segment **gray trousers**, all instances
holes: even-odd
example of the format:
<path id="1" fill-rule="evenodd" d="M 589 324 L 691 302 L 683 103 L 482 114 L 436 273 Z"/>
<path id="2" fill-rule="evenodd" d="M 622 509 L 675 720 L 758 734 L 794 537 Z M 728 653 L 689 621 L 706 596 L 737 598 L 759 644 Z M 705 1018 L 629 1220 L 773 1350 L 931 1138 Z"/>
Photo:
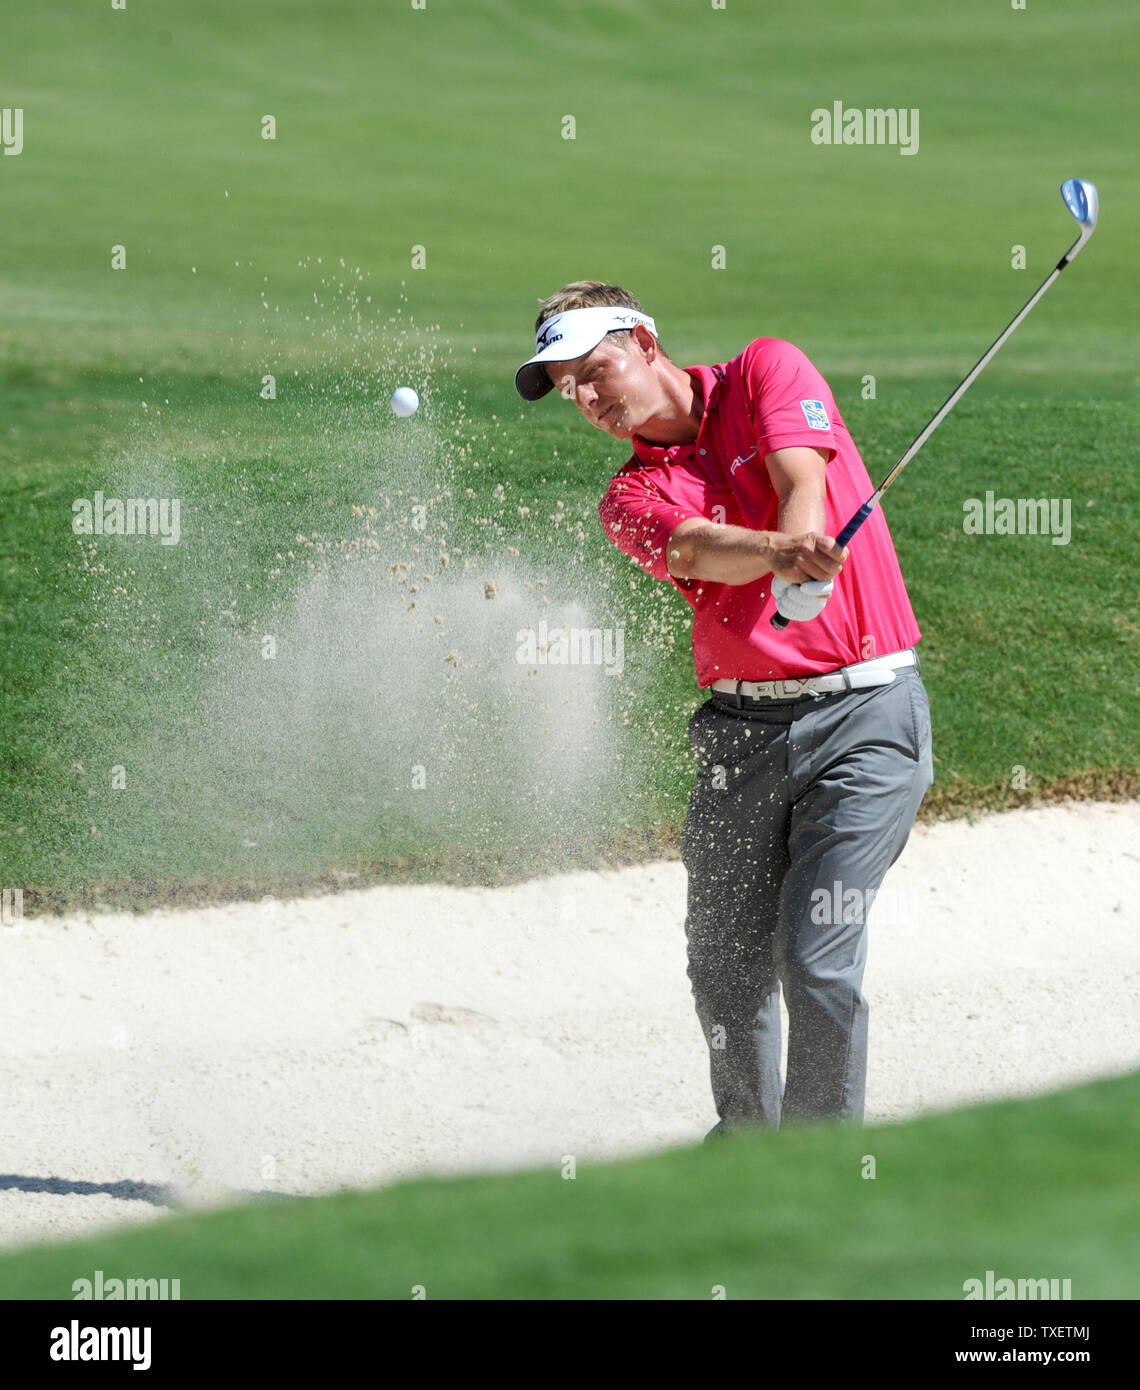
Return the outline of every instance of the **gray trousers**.
<path id="1" fill-rule="evenodd" d="M 917 666 L 897 670 L 892 684 L 817 697 L 755 701 L 715 692 L 692 714 L 687 733 L 699 765 L 682 832 L 681 856 L 688 874 L 686 933 L 691 984 L 698 1017 L 708 1043 L 712 1090 L 719 1121 L 708 1137 L 746 1126 L 830 1117 L 862 1121 L 867 1060 L 868 1006 L 861 992 L 866 955 L 865 911 L 904 845 L 933 773 L 929 703 Z M 789 1021 L 786 1085 L 781 1093 L 781 983 Z"/>

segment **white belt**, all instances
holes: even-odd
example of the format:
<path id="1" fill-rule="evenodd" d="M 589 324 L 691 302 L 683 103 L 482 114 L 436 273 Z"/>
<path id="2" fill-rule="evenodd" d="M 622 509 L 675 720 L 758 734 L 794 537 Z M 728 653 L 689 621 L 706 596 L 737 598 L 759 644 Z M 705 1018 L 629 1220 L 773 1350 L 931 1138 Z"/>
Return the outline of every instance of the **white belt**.
<path id="1" fill-rule="evenodd" d="M 917 655 L 914 649 L 907 650 L 849 665 L 827 674 L 799 679 L 756 682 L 724 678 L 712 683 L 711 690 L 755 699 L 766 698 L 779 699 L 796 698 L 806 695 L 818 697 L 824 694 L 887 684 L 895 680 L 895 670 L 917 664 Z"/>

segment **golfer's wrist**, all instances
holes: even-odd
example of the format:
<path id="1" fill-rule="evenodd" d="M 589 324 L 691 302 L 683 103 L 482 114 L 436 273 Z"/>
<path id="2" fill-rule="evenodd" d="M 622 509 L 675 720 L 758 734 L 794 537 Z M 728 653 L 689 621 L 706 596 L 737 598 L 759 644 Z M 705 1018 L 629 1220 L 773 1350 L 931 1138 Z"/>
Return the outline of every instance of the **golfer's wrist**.
<path id="1" fill-rule="evenodd" d="M 753 578 L 758 579 L 775 572 L 777 566 L 779 553 L 777 542 L 780 532 L 757 532 L 757 559 L 759 568 Z"/>

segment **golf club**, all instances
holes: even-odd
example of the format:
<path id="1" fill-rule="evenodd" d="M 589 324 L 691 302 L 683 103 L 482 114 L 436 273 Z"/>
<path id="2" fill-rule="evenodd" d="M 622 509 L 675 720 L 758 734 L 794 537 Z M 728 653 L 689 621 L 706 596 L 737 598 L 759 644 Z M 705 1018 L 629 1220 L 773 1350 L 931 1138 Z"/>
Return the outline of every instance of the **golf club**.
<path id="1" fill-rule="evenodd" d="M 1098 192 L 1094 184 L 1083 179 L 1069 179 L 1062 184 L 1060 190 L 1067 207 L 1081 227 L 1080 235 L 1043 282 L 999 335 L 912 442 L 872 495 L 851 518 L 836 539 L 839 547 L 846 547 L 905 466 L 912 460 L 948 413 L 1058 277 L 1063 269 L 1074 259 L 1095 230 L 1099 208 Z M 771 626 L 781 630 L 787 627 L 790 620 L 777 612 L 771 619 Z"/>

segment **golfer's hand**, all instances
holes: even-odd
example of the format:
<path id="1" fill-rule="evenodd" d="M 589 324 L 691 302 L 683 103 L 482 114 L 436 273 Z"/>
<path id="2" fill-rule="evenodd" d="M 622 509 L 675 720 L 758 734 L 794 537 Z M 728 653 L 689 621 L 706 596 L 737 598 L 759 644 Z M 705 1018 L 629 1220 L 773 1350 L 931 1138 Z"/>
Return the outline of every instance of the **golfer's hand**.
<path id="1" fill-rule="evenodd" d="M 771 586 L 771 593 L 776 602 L 778 612 L 787 620 L 809 621 L 819 616 L 833 590 L 833 581 L 810 581 L 794 584 L 773 575 Z"/>
<path id="2" fill-rule="evenodd" d="M 807 581 L 827 581 L 837 576 L 848 553 L 846 548 L 840 548 L 833 538 L 811 532 L 801 535 L 778 532 L 771 536 L 771 564 L 773 575 L 794 585 Z"/>

